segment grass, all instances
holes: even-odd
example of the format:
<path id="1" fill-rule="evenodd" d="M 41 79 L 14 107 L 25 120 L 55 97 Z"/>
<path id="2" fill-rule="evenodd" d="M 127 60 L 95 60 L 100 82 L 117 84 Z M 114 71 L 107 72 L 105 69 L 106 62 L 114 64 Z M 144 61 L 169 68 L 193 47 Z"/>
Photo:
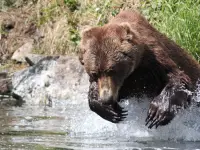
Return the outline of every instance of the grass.
<path id="1" fill-rule="evenodd" d="M 26 19 L 26 22 L 35 24 L 35 25 L 39 30 L 41 38 L 36 38 L 34 52 L 41 54 L 68 54 L 77 53 L 80 39 L 80 31 L 89 26 L 100 26 L 106 24 L 111 17 L 116 15 L 121 9 L 132 9 L 136 7 L 140 9 L 140 10 L 151 23 L 160 31 L 165 34 L 191 53 L 199 62 L 200 60 L 200 22 L 200 0 L 196 0 L 192 1 L 188 0 L 139 0 L 93 0 L 95 1 L 87 0 L 4 0 L 0 2 L 0 10 L 11 12 L 14 9 L 19 8 L 24 11 L 18 13 L 30 13 Z"/>
<path id="2" fill-rule="evenodd" d="M 25 0 L 8 0 L 10 1 L 2 0 L 1 3 L 0 11 L 4 11 L 11 12 L 14 10 L 19 10 L 15 13 L 20 14 L 29 14 L 26 18 L 20 19 L 29 24 L 34 24 L 39 30 L 40 37 L 35 38 L 34 52 L 41 54 L 50 54 L 48 55 L 57 54 L 62 54 L 60 55 L 68 54 L 77 53 L 80 39 L 80 34 L 81 30 L 90 26 L 102 25 L 108 22 L 110 17 L 117 14 L 123 5 L 123 0 L 93 0 L 95 1 L 87 0 Z M 21 43 L 16 42 L 13 46 L 14 41 L 9 40 L 13 42 L 8 42 L 10 53 L 13 53 L 17 48 L 10 48 L 14 46 L 20 48 Z M 19 26 L 24 26 L 23 22 L 15 23 Z M 5 31 L 1 31 L 2 34 Z M 9 37 L 10 32 L 7 36 Z"/>
<path id="3" fill-rule="evenodd" d="M 181 46 L 187 50 L 200 62 L 200 20 L 200 0 L 192 0 L 194 1 L 186 0 L 151 0 L 146 0 L 141 3 L 141 7 L 140 8 L 142 12 L 159 31 L 166 34 L 166 35 L 172 39 Z"/>
<path id="4" fill-rule="evenodd" d="M 97 0 L 93 1 L 89 0 L 48 0 L 38 0 L 37 2 L 36 13 L 37 15 L 33 17 L 33 19 L 39 28 L 44 37 L 35 48 L 35 53 L 56 54 L 69 54 L 78 52 L 78 47 L 80 39 L 80 34 L 81 30 L 89 26 L 103 25 L 103 24 L 107 23 L 109 17 L 116 14 L 120 10 L 121 3 L 116 0 L 111 1 L 109 0 Z"/>

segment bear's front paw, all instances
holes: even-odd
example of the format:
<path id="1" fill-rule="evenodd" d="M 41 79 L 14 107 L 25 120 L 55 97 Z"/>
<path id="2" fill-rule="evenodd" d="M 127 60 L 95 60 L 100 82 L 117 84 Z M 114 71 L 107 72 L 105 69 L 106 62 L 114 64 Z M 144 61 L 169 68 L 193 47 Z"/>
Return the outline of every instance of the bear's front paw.
<path id="1" fill-rule="evenodd" d="M 166 89 L 150 103 L 150 105 L 148 113 L 146 120 L 146 126 L 147 124 L 148 128 L 151 128 L 155 126 L 156 128 L 161 125 L 165 125 L 169 123 L 181 109 L 187 108 L 190 105 L 191 101 L 191 94 L 188 90 L 175 88 L 176 90 L 171 91 Z"/>
<path id="2" fill-rule="evenodd" d="M 174 105 L 171 107 L 170 108 L 169 101 L 165 101 L 164 103 L 159 101 L 153 100 L 150 105 L 148 113 L 146 120 L 146 126 L 148 126 L 148 128 L 151 128 L 155 126 L 156 128 L 160 125 L 165 125 L 169 123 L 170 123 L 170 122 L 175 116 L 175 115 L 179 108 L 179 106 Z"/>
<path id="3" fill-rule="evenodd" d="M 103 104 L 99 98 L 98 87 L 98 86 L 96 82 L 92 82 L 89 88 L 88 96 L 89 104 L 90 109 L 96 113 L 104 119 L 114 123 L 117 123 L 124 120 L 128 114 L 127 115 L 127 111 L 122 108 L 117 102 L 110 105 Z"/>
<path id="4" fill-rule="evenodd" d="M 90 102 L 90 103 L 89 107 L 90 105 L 91 110 L 95 112 L 104 119 L 113 123 L 119 123 L 119 122 L 124 120 L 125 119 L 127 115 L 127 111 L 125 110 L 117 104 L 113 105 L 105 105 L 99 102 L 94 100 L 95 101 Z"/>

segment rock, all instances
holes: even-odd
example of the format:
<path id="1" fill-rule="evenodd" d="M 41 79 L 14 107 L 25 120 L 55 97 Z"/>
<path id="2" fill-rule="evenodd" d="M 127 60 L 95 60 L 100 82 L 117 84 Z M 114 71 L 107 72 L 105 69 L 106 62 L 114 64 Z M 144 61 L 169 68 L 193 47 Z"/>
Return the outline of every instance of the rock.
<path id="1" fill-rule="evenodd" d="M 4 73 L 0 73 L 0 95 L 10 95 L 12 90 L 12 82 L 11 78 L 7 77 L 8 76 Z"/>
<path id="2" fill-rule="evenodd" d="M 29 55 L 31 52 L 33 48 L 33 40 L 30 40 L 28 41 L 17 50 L 16 50 L 11 58 L 11 59 L 16 61 L 19 62 L 26 62 L 25 59 L 25 57 Z"/>
<path id="3" fill-rule="evenodd" d="M 18 72 L 14 74 L 12 79 L 13 87 L 13 93 L 20 96 L 24 100 L 28 103 L 33 103 L 35 104 L 44 103 L 47 99 L 49 102 L 62 99 L 62 100 L 73 99 L 72 95 L 80 94 L 87 93 L 89 85 L 88 80 L 88 76 L 85 72 L 77 57 L 69 56 L 64 57 L 60 56 L 61 57 L 55 57 L 47 56 L 34 65 L 30 67 Z"/>
<path id="4" fill-rule="evenodd" d="M 35 65 L 37 63 L 42 59 L 48 56 L 43 55 L 33 54 L 28 54 L 25 58 L 26 62 L 31 66 Z"/>

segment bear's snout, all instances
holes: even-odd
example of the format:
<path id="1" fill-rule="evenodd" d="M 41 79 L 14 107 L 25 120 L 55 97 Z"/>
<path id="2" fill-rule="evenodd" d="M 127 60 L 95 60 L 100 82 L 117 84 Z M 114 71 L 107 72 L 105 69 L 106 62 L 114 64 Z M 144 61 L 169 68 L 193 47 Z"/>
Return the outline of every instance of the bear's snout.
<path id="1" fill-rule="evenodd" d="M 115 102 L 116 102 L 116 101 L 118 94 L 117 94 L 118 92 L 115 87 L 116 87 L 116 86 L 113 81 L 111 77 L 109 76 L 104 76 L 98 79 L 99 94 L 100 100 L 103 102 L 101 103 L 107 104 L 111 104 Z"/>
<path id="2" fill-rule="evenodd" d="M 111 104 L 113 100 L 113 94 L 111 90 L 112 89 L 107 88 L 103 88 L 101 89 L 100 89 L 99 93 L 101 101 L 103 102 L 101 103 L 107 104 Z"/>

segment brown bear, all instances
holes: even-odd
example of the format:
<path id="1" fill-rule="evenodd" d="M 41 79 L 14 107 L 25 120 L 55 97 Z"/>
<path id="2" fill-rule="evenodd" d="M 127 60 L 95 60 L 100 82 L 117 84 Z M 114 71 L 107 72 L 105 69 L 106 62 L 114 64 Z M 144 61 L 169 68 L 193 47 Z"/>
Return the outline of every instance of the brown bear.
<path id="1" fill-rule="evenodd" d="M 88 96 L 90 109 L 95 112 L 103 118 L 116 124 L 126 118 L 127 113 L 118 103 L 121 99 L 133 96 L 140 97 L 144 95 L 148 96 L 151 100 L 146 120 L 146 125 L 150 128 L 168 124 L 180 110 L 188 107 L 191 102 L 191 92 L 195 89 L 195 85 L 200 75 L 200 65 L 184 50 L 174 42 L 162 34 L 149 24 L 147 20 L 137 11 L 126 11 L 122 11 L 107 24 L 101 27 L 94 27 L 83 31 L 81 40 L 79 58 L 90 78 L 90 84 Z"/>

